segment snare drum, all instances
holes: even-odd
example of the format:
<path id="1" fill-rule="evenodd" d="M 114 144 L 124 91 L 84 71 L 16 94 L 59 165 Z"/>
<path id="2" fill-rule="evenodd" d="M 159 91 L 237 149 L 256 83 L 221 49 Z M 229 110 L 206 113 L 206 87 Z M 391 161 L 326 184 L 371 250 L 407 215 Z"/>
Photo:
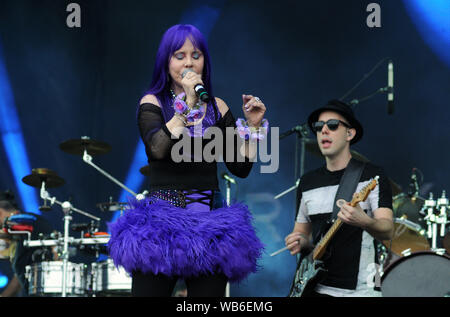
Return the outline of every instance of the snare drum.
<path id="1" fill-rule="evenodd" d="M 103 262 L 95 263 L 91 264 L 92 287 L 92 291 L 96 294 L 106 296 L 131 296 L 131 288 L 132 280 L 130 276 L 126 273 L 124 269 L 120 267 L 119 270 L 113 263 L 112 259 L 109 259 Z"/>
<path id="2" fill-rule="evenodd" d="M 62 292 L 63 270 L 63 261 L 49 261 L 34 264 L 30 266 L 26 266 L 26 276 L 28 283 L 29 296 L 61 296 Z M 85 295 L 86 289 L 86 278 L 87 268 L 85 264 L 79 264 L 68 262 L 67 268 L 66 294 L 69 296 L 81 296 Z"/>
<path id="3" fill-rule="evenodd" d="M 442 252 L 428 251 L 417 252 L 399 259 L 392 263 L 383 274 L 381 278 L 381 289 L 383 297 L 437 297 L 450 296 L 450 257 Z"/>

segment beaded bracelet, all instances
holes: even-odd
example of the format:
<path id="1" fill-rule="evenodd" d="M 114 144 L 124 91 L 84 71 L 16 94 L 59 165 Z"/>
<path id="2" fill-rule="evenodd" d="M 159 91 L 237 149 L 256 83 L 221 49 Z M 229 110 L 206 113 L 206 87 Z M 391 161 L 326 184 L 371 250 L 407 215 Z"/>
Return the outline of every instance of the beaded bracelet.
<path id="1" fill-rule="evenodd" d="M 269 123 L 267 119 L 263 119 L 261 123 L 261 126 L 257 128 L 249 126 L 247 121 L 241 118 L 237 118 L 236 124 L 239 136 L 246 141 L 251 140 L 262 141 L 266 136 L 268 131 L 269 125 Z"/>
<path id="2" fill-rule="evenodd" d="M 185 118 L 188 123 L 194 122 L 201 119 L 205 114 L 204 104 L 199 101 L 191 108 L 188 106 L 184 99 L 185 99 L 185 94 L 184 92 L 180 94 L 174 99 L 173 106 L 173 107 L 176 113 L 179 114 Z"/>

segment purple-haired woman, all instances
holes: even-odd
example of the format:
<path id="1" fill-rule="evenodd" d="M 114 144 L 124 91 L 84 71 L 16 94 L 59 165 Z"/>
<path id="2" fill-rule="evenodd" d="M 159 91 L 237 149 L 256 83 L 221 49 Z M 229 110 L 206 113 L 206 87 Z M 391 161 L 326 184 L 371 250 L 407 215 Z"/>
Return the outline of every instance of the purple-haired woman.
<path id="1" fill-rule="evenodd" d="M 253 228 L 251 214 L 244 203 L 234 203 L 227 207 L 220 193 L 217 175 L 217 162 L 196 157 L 193 161 L 176 159 L 172 149 L 186 137 L 192 145 L 200 141 L 203 150 L 213 139 L 202 136 L 210 129 L 215 128 L 222 132 L 224 139 L 223 146 L 220 150 L 229 172 L 244 179 L 250 173 L 257 140 L 251 137 L 239 138 L 236 134 L 226 136 L 225 128 L 236 128 L 236 121 L 226 103 L 212 94 L 210 57 L 205 39 L 198 29 L 191 25 L 175 25 L 167 30 L 163 36 L 158 50 L 150 89 L 141 99 L 137 113 L 138 124 L 148 159 L 150 171 L 150 192 L 147 198 L 130 202 L 130 209 L 114 223 L 110 224 L 111 238 L 108 246 L 110 254 L 116 265 L 124 267 L 132 276 L 132 296 L 170 296 L 178 279 L 184 279 L 189 296 L 212 296 L 219 297 L 224 295 L 227 282 L 241 281 L 251 273 L 256 272 L 263 247 Z M 259 98 L 251 95 L 242 95 L 243 102 L 242 106 L 246 131 L 258 132 L 267 121 L 263 118 L 266 108 Z M 234 142 L 231 148 L 226 142 L 231 136 Z M 231 150 L 235 160 L 225 159 Z M 183 157 L 194 158 L 183 149 Z M 237 161 L 238 152 L 243 156 L 244 160 Z M 205 90 L 197 90 L 200 83 Z"/>

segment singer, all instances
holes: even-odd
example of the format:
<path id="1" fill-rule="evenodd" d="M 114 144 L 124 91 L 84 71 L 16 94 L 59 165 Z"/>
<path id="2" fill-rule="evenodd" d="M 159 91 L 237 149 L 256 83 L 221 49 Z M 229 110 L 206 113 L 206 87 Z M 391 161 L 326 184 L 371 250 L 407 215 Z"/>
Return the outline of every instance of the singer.
<path id="1" fill-rule="evenodd" d="M 308 119 L 308 125 L 316 137 L 321 152 L 325 159 L 325 166 L 302 175 L 298 189 L 297 215 L 293 232 L 285 238 L 285 243 L 292 255 L 308 249 L 313 244 L 317 244 L 330 227 L 329 222 L 334 211 L 343 224 L 330 242 L 327 249 L 329 253 L 322 259 L 328 272 L 324 280 L 320 281 L 309 295 L 314 297 L 335 296 L 382 296 L 379 292 L 368 286 L 369 273 L 367 269 L 369 264 L 377 262 L 374 245 L 374 238 L 380 240 L 390 240 L 393 234 L 392 194 L 389 182 L 382 169 L 368 162 L 360 164 L 352 157 L 350 147 L 363 137 L 363 127 L 356 118 L 350 106 L 338 100 L 331 100 L 324 106 L 312 112 Z M 352 193 L 359 192 L 374 176 L 379 176 L 378 184 L 365 201 L 354 207 L 347 203 L 334 210 L 335 201 L 344 197 L 337 197 L 338 190 L 348 186 L 350 197 L 344 198 L 350 202 Z M 346 183 L 340 183 L 347 170 L 360 171 L 353 177 L 345 177 Z M 349 182 L 355 185 L 350 187 Z"/>
<path id="2" fill-rule="evenodd" d="M 251 215 L 246 204 L 236 203 L 226 207 L 219 189 L 217 174 L 217 162 L 183 162 L 175 163 L 171 157 L 171 148 L 182 137 L 182 130 L 188 129 L 192 142 L 200 141 L 204 147 L 210 141 L 202 136 L 208 127 L 217 126 L 225 133 L 227 127 L 236 127 L 236 120 L 227 105 L 222 99 L 214 97 L 211 82 L 211 63 L 206 41 L 198 29 L 191 25 L 175 25 L 167 30 L 163 36 L 157 54 L 150 89 L 141 100 L 137 110 L 137 120 L 142 140 L 144 142 L 150 169 L 150 193 L 146 199 L 132 202 L 129 210 L 114 223 L 110 224 L 111 236 L 108 246 L 110 254 L 116 265 L 122 266 L 132 275 L 132 296 L 170 296 L 178 279 L 184 279 L 189 296 L 207 296 L 224 297 L 227 282 L 241 281 L 258 268 L 257 262 L 261 255 L 263 246 L 253 230 Z M 232 174 L 242 178 L 247 177 L 252 167 L 252 158 L 255 140 L 242 140 L 239 146 L 235 139 L 233 151 L 243 154 L 245 161 L 224 162 Z M 264 103 L 257 97 L 243 94 L 243 113 L 250 127 L 257 129 L 263 124 L 263 117 L 266 110 Z M 209 101 L 205 103 L 198 92 L 199 87 L 207 91 Z M 226 142 L 224 142 L 223 155 L 226 156 Z"/>

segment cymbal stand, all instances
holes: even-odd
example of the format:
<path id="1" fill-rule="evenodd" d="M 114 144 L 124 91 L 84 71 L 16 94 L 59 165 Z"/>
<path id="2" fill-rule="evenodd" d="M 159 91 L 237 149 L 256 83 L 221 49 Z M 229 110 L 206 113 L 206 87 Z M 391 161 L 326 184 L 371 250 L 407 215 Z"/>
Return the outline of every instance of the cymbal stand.
<path id="1" fill-rule="evenodd" d="M 446 233 L 446 226 L 449 222 L 447 220 L 448 215 L 449 201 L 447 197 L 446 196 L 446 192 L 444 189 L 441 196 L 442 197 L 437 199 L 437 210 L 439 211 L 439 215 L 437 217 L 437 223 L 441 225 L 440 230 L 440 237 L 444 237 Z"/>
<path id="2" fill-rule="evenodd" d="M 141 200 L 145 198 L 145 194 L 143 193 L 137 194 L 120 182 L 118 180 L 108 173 L 92 162 L 92 156 L 88 154 L 86 148 L 84 151 L 83 157 L 83 161 L 94 168 L 110 180 L 123 189 L 130 193 L 134 196 L 137 198 L 135 199 Z"/>
<path id="3" fill-rule="evenodd" d="M 72 219 L 71 215 L 71 211 L 74 211 L 84 215 L 97 221 L 100 221 L 101 219 L 90 214 L 73 207 L 71 203 L 67 201 L 61 202 L 55 199 L 57 197 L 50 197 L 48 193 L 45 188 L 45 181 L 43 181 L 41 186 L 40 195 L 42 199 L 46 200 L 50 200 L 52 206 L 55 203 L 61 206 L 64 214 L 64 227 L 63 250 L 62 256 L 63 262 L 63 266 L 62 289 L 62 297 L 66 297 L 67 291 L 67 277 L 69 254 L 68 249 L 70 241 L 69 231 L 70 223 Z"/>
<path id="4" fill-rule="evenodd" d="M 432 248 L 433 250 L 436 246 L 436 235 L 437 231 L 436 216 L 434 212 L 436 205 L 436 200 L 433 199 L 433 193 L 430 193 L 428 199 L 426 199 L 422 208 L 425 213 L 426 211 L 426 216 L 423 218 L 426 220 L 427 224 L 427 235 L 428 239 L 432 239 Z"/>

